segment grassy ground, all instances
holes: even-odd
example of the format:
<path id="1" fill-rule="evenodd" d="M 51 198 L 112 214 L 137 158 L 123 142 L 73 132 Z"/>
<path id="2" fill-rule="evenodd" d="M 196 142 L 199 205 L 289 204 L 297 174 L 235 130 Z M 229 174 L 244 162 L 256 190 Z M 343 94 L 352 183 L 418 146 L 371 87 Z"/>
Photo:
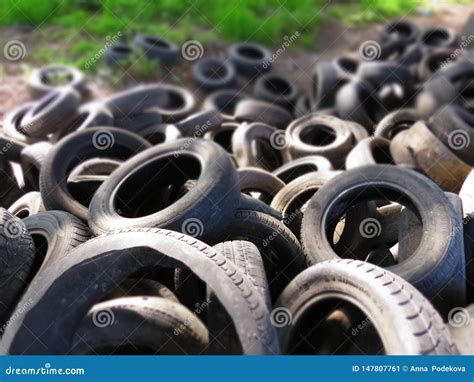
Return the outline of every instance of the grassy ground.
<path id="1" fill-rule="evenodd" d="M 110 38 L 120 33 L 130 35 L 137 31 L 160 35 L 179 43 L 195 38 L 202 43 L 223 39 L 228 41 L 247 40 L 257 41 L 273 46 L 281 44 L 284 38 L 298 31 L 300 36 L 294 45 L 305 47 L 313 46 L 318 27 L 324 22 L 328 15 L 352 22 L 357 21 L 371 21 L 407 13 L 419 4 L 421 0 L 362 0 L 358 1 L 342 0 L 333 1 L 325 0 L 158 0 L 151 1 L 115 0 L 0 0 L 0 25 L 29 24 L 37 28 L 36 33 L 69 42 L 66 50 L 55 50 L 55 55 L 49 46 L 38 48 L 34 53 L 37 60 L 42 62 L 55 61 L 72 62 L 84 69 L 86 62 L 81 58 L 101 49 L 105 42 L 105 38 Z M 93 65 L 87 69 L 94 71 Z"/>

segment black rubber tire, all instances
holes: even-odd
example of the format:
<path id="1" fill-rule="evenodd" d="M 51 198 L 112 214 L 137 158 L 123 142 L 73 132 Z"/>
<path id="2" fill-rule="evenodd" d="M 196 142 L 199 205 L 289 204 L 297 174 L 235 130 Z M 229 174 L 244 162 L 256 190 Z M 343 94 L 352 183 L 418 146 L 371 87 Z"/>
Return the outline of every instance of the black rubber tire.
<path id="1" fill-rule="evenodd" d="M 114 118 L 121 118 L 153 108 L 163 107 L 170 103 L 168 87 L 161 84 L 152 84 L 148 85 L 140 85 L 114 94 L 102 101 L 102 105 L 108 109 L 112 114 Z"/>
<path id="2" fill-rule="evenodd" d="M 130 278 L 119 284 L 119 286 L 106 296 L 103 300 L 104 301 L 125 297 L 147 296 L 152 297 L 160 297 L 179 304 L 180 302 L 174 293 L 162 283 L 149 279 L 144 278 L 142 279 Z"/>
<path id="3" fill-rule="evenodd" d="M 293 160 L 281 166 L 273 171 L 273 174 L 279 178 L 285 183 L 289 183 L 297 178 L 306 174 L 310 172 L 319 171 L 328 171 L 333 170 L 332 164 L 329 160 L 322 156 L 314 155 L 310 155 L 297 159 Z"/>
<path id="4" fill-rule="evenodd" d="M 8 211 L 13 215 L 21 219 L 41 212 L 45 211 L 44 205 L 43 205 L 40 192 L 29 192 L 24 195 L 9 207 Z"/>
<path id="5" fill-rule="evenodd" d="M 336 102 L 335 102 L 337 113 L 341 119 L 353 121 L 359 123 L 370 132 L 372 132 L 380 118 L 387 113 L 387 110 L 380 105 L 375 95 L 377 90 L 368 82 L 356 79 L 341 87 L 336 96 Z"/>
<path id="6" fill-rule="evenodd" d="M 35 248 L 33 240 L 22 221 L 8 212 L 8 211 L 0 207 L 0 256 L 2 264 L 0 275 L 0 323 L 4 324 L 7 321 L 21 296 L 31 280 L 35 252 Z M 21 304 L 17 307 L 22 308 Z"/>
<path id="7" fill-rule="evenodd" d="M 162 123 L 162 117 L 160 113 L 156 110 L 146 110 L 124 116 L 114 118 L 113 123 L 109 126 L 112 126 L 120 128 L 139 134 L 139 132 L 151 126 L 158 125 Z M 106 125 L 95 125 L 98 126 L 108 126 Z"/>
<path id="8" fill-rule="evenodd" d="M 81 176 L 107 176 L 111 174 L 122 162 L 118 160 L 106 158 L 93 158 L 83 162 L 78 165 L 70 172 L 68 177 L 68 181 L 73 181 L 76 177 Z"/>
<path id="9" fill-rule="evenodd" d="M 190 115 L 186 118 L 180 121 L 176 124 L 177 128 L 181 131 L 182 135 L 186 137 L 190 137 L 199 138 L 204 136 L 208 132 L 216 129 L 220 127 L 223 121 L 222 117 L 218 111 L 214 110 L 204 110 Z"/>
<path id="10" fill-rule="evenodd" d="M 390 151 L 390 140 L 380 137 L 370 137 L 358 142 L 356 146 L 350 151 L 346 158 L 345 164 L 345 168 L 349 170 L 361 166 L 375 164 L 395 164 Z"/>
<path id="11" fill-rule="evenodd" d="M 259 168 L 251 167 L 243 167 L 238 169 L 240 192 L 249 194 L 247 193 L 255 192 L 260 193 L 259 199 L 270 205 L 273 198 L 286 184 L 278 178 L 278 177 L 267 171 Z"/>
<path id="12" fill-rule="evenodd" d="M 417 66 L 417 75 L 419 81 L 424 81 L 431 77 L 432 75 L 444 65 L 449 62 L 456 59 L 457 57 L 456 49 L 454 47 L 450 47 L 444 48 L 442 47 L 426 52 Z"/>
<path id="13" fill-rule="evenodd" d="M 234 64 L 238 72 L 243 75 L 254 78 L 270 69 L 272 54 L 267 48 L 259 44 L 246 42 L 241 42 L 230 45 L 228 53 L 230 61 Z"/>
<path id="14" fill-rule="evenodd" d="M 198 89 L 207 92 L 234 87 L 236 85 L 237 77 L 234 66 L 228 61 L 216 58 L 210 57 L 208 58 L 200 59 L 197 63 L 193 65 L 192 70 L 193 79 Z"/>
<path id="15" fill-rule="evenodd" d="M 301 240 L 305 254 L 312 264 L 339 258 L 331 246 L 327 237 L 327 232 L 332 232 L 331 228 L 349 205 L 368 200 L 388 197 L 402 202 L 417 211 L 423 224 L 423 237 L 416 251 L 407 260 L 387 269 L 411 283 L 433 302 L 437 308 L 444 311 L 450 306 L 460 306 L 465 301 L 464 258 L 462 254 L 462 232 L 457 228 L 460 223 L 451 204 L 439 187 L 425 177 L 412 171 L 389 165 L 370 165 L 350 170 L 332 179 L 313 196 L 304 212 L 301 234 Z M 363 220 L 358 229 L 364 232 L 369 231 L 369 222 Z"/>
<path id="16" fill-rule="evenodd" d="M 241 124 L 234 122 L 224 122 L 216 129 L 211 130 L 204 134 L 204 138 L 213 141 L 218 144 L 226 150 L 233 159 L 235 161 L 232 150 L 232 138 L 234 133 Z"/>
<path id="17" fill-rule="evenodd" d="M 344 55 L 338 56 L 333 60 L 333 62 L 341 77 L 348 80 L 352 79 L 355 75 L 360 64 L 360 60 L 357 56 L 349 55 Z"/>
<path id="18" fill-rule="evenodd" d="M 344 158 L 353 146 L 353 137 L 352 132 L 348 124 L 344 121 L 338 118 L 317 113 L 313 113 L 304 117 L 294 120 L 288 127 L 286 131 L 286 139 L 288 146 L 288 150 L 292 159 L 303 157 L 309 155 L 318 155 L 323 156 L 329 160 L 336 169 L 342 167 Z"/>
<path id="19" fill-rule="evenodd" d="M 287 108 L 292 108 L 298 95 L 298 91 L 294 83 L 285 77 L 280 75 L 270 73 L 259 77 L 254 84 L 254 93 L 255 97 L 273 104 L 278 104 Z"/>
<path id="20" fill-rule="evenodd" d="M 55 90 L 42 97 L 33 107 L 28 110 L 21 120 L 21 124 L 20 128 L 28 136 L 40 138 L 44 138 L 49 134 L 53 133 L 61 129 L 65 124 L 70 122 L 75 114 L 79 105 L 81 99 L 79 93 L 70 87 L 65 89 Z"/>
<path id="21" fill-rule="evenodd" d="M 151 126 L 138 132 L 138 134 L 147 140 L 152 146 L 162 143 L 166 143 L 176 141 L 182 137 L 180 130 L 173 124 L 162 124 L 158 125 Z"/>
<path id="22" fill-rule="evenodd" d="M 75 167 L 86 160 L 99 157 L 105 157 L 120 160 L 124 160 L 149 147 L 149 143 L 139 136 L 121 129 L 113 128 L 91 128 L 72 134 L 57 143 L 44 162 L 40 176 L 40 189 L 44 205 L 47 210 L 63 210 L 69 212 L 83 220 L 87 220 L 88 209 L 73 198 L 67 187 L 67 180 L 69 172 Z"/>
<path id="23" fill-rule="evenodd" d="M 39 191 L 39 176 L 41 169 L 43 163 L 46 157 L 52 149 L 53 145 L 48 142 L 39 142 L 28 146 L 22 150 L 21 155 L 21 164 L 24 178 L 26 186 L 31 190 L 35 191 Z"/>
<path id="24" fill-rule="evenodd" d="M 132 48 L 126 44 L 122 43 L 120 43 L 110 46 L 105 50 L 104 57 L 105 63 L 109 66 L 113 68 L 118 67 L 129 62 L 132 58 L 133 52 Z"/>
<path id="25" fill-rule="evenodd" d="M 24 195 L 24 191 L 20 189 L 11 164 L 8 162 L 0 160 L 0 207 L 8 208 L 17 200 Z"/>
<path id="26" fill-rule="evenodd" d="M 234 116 L 236 120 L 240 122 L 258 122 L 267 124 L 278 128 L 285 129 L 292 120 L 293 119 L 290 113 L 284 108 L 277 105 L 262 101 L 251 99 L 243 99 L 236 104 Z"/>
<path id="27" fill-rule="evenodd" d="M 265 302 L 267 309 L 271 310 L 271 303 L 267 280 L 263 263 L 262 258 L 258 249 L 253 243 L 246 241 L 227 241 L 216 245 L 215 244 L 214 248 L 246 275 L 249 280 L 260 294 Z M 209 304 L 207 308 L 207 326 L 209 330 L 210 340 L 210 354 L 242 354 L 242 349 L 236 332 L 231 319 L 225 310 L 216 298 L 214 292 L 208 288 L 207 293 L 207 300 Z"/>
<path id="28" fill-rule="evenodd" d="M 377 125 L 374 132 L 374 136 L 379 136 L 388 139 L 392 139 L 400 132 L 406 130 L 419 120 L 425 120 L 429 117 L 427 115 L 415 109 L 403 108 L 392 112 L 386 115 Z"/>
<path id="29" fill-rule="evenodd" d="M 421 44 L 425 47 L 430 49 L 442 47 L 447 47 L 455 45 L 457 39 L 456 34 L 453 29 L 449 28 L 436 26 L 436 27 L 427 28 L 421 31 L 418 39 Z"/>
<path id="30" fill-rule="evenodd" d="M 255 122 L 250 124 L 244 123 L 239 126 L 234 132 L 232 136 L 232 151 L 239 167 L 259 167 L 267 170 L 272 171 L 281 166 L 288 158 L 284 141 L 282 145 L 279 138 L 284 138 L 284 132 L 264 123 Z"/>
<path id="31" fill-rule="evenodd" d="M 337 66 L 332 62 L 321 62 L 314 67 L 311 79 L 312 79 L 310 91 L 310 97 L 311 107 L 314 111 L 326 108 L 334 107 L 335 97 L 340 87 L 345 81 L 340 74 L 341 74 Z"/>
<path id="32" fill-rule="evenodd" d="M 244 93 L 240 90 L 232 89 L 225 89 L 216 91 L 208 95 L 204 100 L 202 106 L 203 110 L 215 110 L 219 111 L 224 121 L 233 121 L 234 117 L 235 109 L 238 102 L 243 99 L 251 98 L 248 94 Z"/>
<path id="33" fill-rule="evenodd" d="M 158 355 L 196 355 L 205 353 L 209 342 L 207 329 L 195 314 L 180 304 L 158 297 L 125 297 L 95 304 L 84 318 L 75 334 L 70 354 L 77 355 L 111 355 L 124 354 L 135 355 L 139 354 Z"/>
<path id="34" fill-rule="evenodd" d="M 86 76 L 78 69 L 72 66 L 58 65 L 48 65 L 35 70 L 31 74 L 27 82 L 28 90 L 33 98 L 39 98 L 56 89 L 61 88 L 71 87 L 84 96 L 88 94 L 87 81 Z M 67 82 L 57 85 L 51 82 L 48 77 L 51 75 L 58 75 L 58 74 L 65 78 Z"/>
<path id="35" fill-rule="evenodd" d="M 107 108 L 100 104 L 96 103 L 88 103 L 80 106 L 73 120 L 65 127 L 60 129 L 50 137 L 50 142 L 55 143 L 70 133 L 92 127 L 101 126 L 114 126 L 114 121 L 112 113 Z"/>
<path id="36" fill-rule="evenodd" d="M 180 55 L 180 50 L 178 46 L 172 42 L 169 41 L 162 38 L 143 34 L 139 34 L 134 37 L 133 44 L 136 48 L 140 48 L 149 59 L 157 59 L 166 64 L 171 64 L 175 63 L 178 59 Z"/>
<path id="37" fill-rule="evenodd" d="M 177 141 L 156 146 L 137 155 L 121 165 L 100 187 L 91 202 L 89 210 L 89 225 L 95 234 L 107 233 L 118 229 L 134 227 L 158 227 L 193 234 L 197 237 L 212 237 L 225 228 L 234 214 L 239 202 L 240 194 L 238 186 L 238 175 L 228 155 L 221 147 L 209 141 L 182 139 Z M 152 190 L 152 196 L 156 196 L 158 187 L 197 178 L 196 185 L 184 196 L 165 208 L 157 211 L 152 200 L 142 200 L 140 194 Z M 139 210 L 144 201 L 148 210 Z M 193 160 L 193 164 L 187 163 L 179 160 Z M 115 202 L 126 201 L 123 207 Z M 166 163 L 168 167 L 168 172 L 163 171 Z M 122 209 L 120 216 L 117 209 Z M 136 193 L 137 186 L 141 191 Z M 139 186 L 144 182 L 145 187 Z"/>
<path id="38" fill-rule="evenodd" d="M 76 217 L 64 211 L 50 211 L 46 212 L 41 212 L 23 219 L 23 223 L 35 242 L 35 256 L 34 269 L 37 276 L 48 267 L 52 262 L 59 261 L 70 252 L 74 248 L 90 239 L 91 235 L 88 227 Z"/>
<path id="39" fill-rule="evenodd" d="M 183 87 L 169 84 L 159 84 L 160 88 L 164 91 L 167 96 L 167 101 L 163 104 L 157 105 L 156 108 L 162 116 L 165 123 L 174 123 L 184 119 L 192 113 L 196 106 L 196 100 L 193 94 L 187 89 Z"/>
<path id="40" fill-rule="evenodd" d="M 429 121 L 429 127 L 435 136 L 443 142 L 445 146 L 449 148 L 453 153 L 470 166 L 474 166 L 474 116 L 465 110 L 455 105 L 447 105 L 433 115 Z"/>
<path id="41" fill-rule="evenodd" d="M 389 42 L 395 40 L 402 41 L 407 44 L 412 43 L 416 41 L 420 33 L 419 28 L 412 22 L 405 20 L 395 20 L 385 25 L 380 37 L 383 43 Z"/>
<path id="42" fill-rule="evenodd" d="M 311 113 L 311 104 L 310 100 L 309 95 L 302 95 L 298 97 L 294 106 L 293 113 L 295 117 L 295 118 L 299 118 L 303 116 Z"/>
<path id="43" fill-rule="evenodd" d="M 408 130 L 404 130 L 398 134 L 391 140 L 390 147 L 390 151 L 391 155 L 395 162 L 398 166 L 407 168 L 415 171 L 422 172 L 422 170 L 420 169 L 413 152 L 405 143 L 409 134 Z"/>
<path id="44" fill-rule="evenodd" d="M 305 174 L 298 177 L 287 184 L 276 194 L 272 201 L 270 206 L 281 213 L 283 217 L 282 221 L 293 233 L 298 238 L 301 231 L 301 223 L 305 208 L 312 196 L 332 178 L 340 174 L 342 171 L 316 171 Z"/>
<path id="45" fill-rule="evenodd" d="M 336 299 L 348 302 L 361 310 L 367 320 L 373 324 L 381 340 L 384 352 L 391 355 L 459 354 L 447 328 L 436 310 L 414 287 L 400 277 L 375 265 L 354 260 L 344 260 L 340 259 L 325 262 L 311 267 L 296 277 L 284 291 L 277 302 L 278 308 L 289 320 L 289 325 L 279 325 L 278 331 L 283 353 L 293 354 L 296 344 L 301 341 L 297 331 L 303 325 L 304 319 L 308 320 L 311 316 L 311 310 L 324 319 L 331 308 L 337 308 Z M 321 322 L 313 314 L 315 321 L 310 324 L 311 330 Z M 322 304 L 322 309 L 316 310 L 318 302 Z M 324 306 L 326 300 L 329 305 Z M 360 321 L 353 326 L 360 325 Z M 334 302 L 330 303 L 331 298 Z"/>
<path id="46" fill-rule="evenodd" d="M 241 199 L 240 197 L 238 209 L 241 210 L 249 210 L 263 213 L 272 217 L 278 220 L 283 220 L 282 214 L 262 201 L 247 195 L 241 193 Z"/>
<path id="47" fill-rule="evenodd" d="M 214 240 L 220 242 L 234 240 L 244 240 L 249 241 L 256 245 L 261 253 L 265 268 L 270 289 L 273 302 L 289 282 L 292 279 L 300 272 L 306 268 L 306 262 L 300 245 L 297 239 L 289 229 L 280 221 L 270 216 L 260 212 L 244 210 L 238 210 L 229 225 L 225 233 Z"/>
<path id="48" fill-rule="evenodd" d="M 417 167 L 421 169 L 424 173 L 441 187 L 445 191 L 458 193 L 462 185 L 472 168 L 464 162 L 450 150 L 449 146 L 445 146 L 430 130 L 427 124 L 422 121 L 418 121 L 409 129 L 403 137 L 404 139 L 402 143 L 408 150 L 414 158 Z M 467 136 L 463 136 L 462 144 L 468 143 Z M 393 155 L 396 164 L 399 160 Z"/>
<path id="49" fill-rule="evenodd" d="M 5 134 L 0 131 L 0 147 L 4 148 L 0 151 L 1 159 L 3 159 L 14 162 L 20 162 L 21 158 L 21 152 L 27 145 L 14 139 L 9 137 Z"/>
<path id="50" fill-rule="evenodd" d="M 73 250 L 62 262 L 58 262 L 46 270 L 43 278 L 34 280 L 27 292 L 23 297 L 23 301 L 33 300 L 35 304 L 30 304 L 22 310 L 14 311 L 19 316 L 7 328 L 3 337 L 3 346 L 9 354 L 63 354 L 69 351 L 75 330 L 86 313 L 94 303 L 131 275 L 151 267 L 172 268 L 184 266 L 189 269 L 212 289 L 232 318 L 237 330 L 245 354 L 279 354 L 279 347 L 275 330 L 269 323 L 269 316 L 263 298 L 243 273 L 214 249 L 195 239 L 172 231 L 144 228 L 118 232 L 93 239 Z"/>
<path id="51" fill-rule="evenodd" d="M 13 141 L 13 148 L 15 148 L 18 155 L 18 151 L 30 144 L 36 143 L 41 141 L 42 139 L 37 138 L 29 137 L 26 133 L 22 128 L 24 124 L 25 115 L 34 107 L 35 103 L 26 103 L 16 108 L 5 115 L 3 126 L 3 131 L 6 137 Z"/>

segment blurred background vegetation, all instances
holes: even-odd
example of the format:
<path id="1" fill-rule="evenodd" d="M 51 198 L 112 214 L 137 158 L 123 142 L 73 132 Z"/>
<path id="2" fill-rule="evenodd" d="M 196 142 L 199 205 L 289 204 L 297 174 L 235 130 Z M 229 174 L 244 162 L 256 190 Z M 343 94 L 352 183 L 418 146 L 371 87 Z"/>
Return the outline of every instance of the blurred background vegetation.
<path id="1" fill-rule="evenodd" d="M 224 40 L 228 41 L 249 40 L 261 42 L 271 46 L 279 45 L 284 37 L 298 31 L 300 36 L 295 44 L 300 47 L 313 47 L 318 28 L 330 19 L 359 24 L 411 13 L 420 5 L 423 0 L 337 0 L 333 1 L 323 0 L 157 0 L 151 1 L 119 0 L 0 0 L 0 26 L 27 25 L 35 27 L 35 33 L 42 34 L 49 39 L 53 38 L 68 42 L 67 50 L 52 52 L 51 47 L 47 46 L 38 48 L 35 53 L 39 61 L 71 61 L 80 67 L 85 67 L 81 57 L 102 47 L 107 36 L 110 38 L 119 32 L 128 37 L 137 32 L 156 34 L 178 43 L 191 39 L 196 39 L 203 43 Z"/>

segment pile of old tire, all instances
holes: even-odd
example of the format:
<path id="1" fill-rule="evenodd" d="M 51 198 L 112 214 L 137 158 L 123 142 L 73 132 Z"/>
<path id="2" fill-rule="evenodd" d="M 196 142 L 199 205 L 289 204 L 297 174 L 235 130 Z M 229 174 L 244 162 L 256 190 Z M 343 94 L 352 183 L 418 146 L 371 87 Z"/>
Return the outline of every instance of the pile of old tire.
<path id="1" fill-rule="evenodd" d="M 91 99 L 86 77 L 76 69 L 63 66 L 45 67 L 32 74 L 29 84 L 34 101 L 20 106 L 5 116 L 1 138 L 0 219 L 0 313 L 3 352 L 13 354 L 472 354 L 473 326 L 469 325 L 474 299 L 474 176 L 472 170 L 474 163 L 474 64 L 462 53 L 451 55 L 458 38 L 447 28 L 421 30 L 407 21 L 388 24 L 375 46 L 381 50 L 370 59 L 366 51 L 315 64 L 311 92 L 301 94 L 290 80 L 268 69 L 272 58 L 261 45 L 242 43 L 231 46 L 226 63 L 206 58 L 197 63 L 198 87 L 209 93 L 200 106 L 196 94 L 181 86 L 158 83 L 140 85 L 101 99 Z M 157 55 L 165 49 L 161 42 L 139 37 L 134 43 L 153 47 L 149 54 Z M 224 65 L 240 81 L 219 81 L 212 75 Z M 244 77 L 255 84 L 253 95 L 243 94 L 236 86 Z M 47 79 L 60 73 L 64 81 L 58 84 Z"/>

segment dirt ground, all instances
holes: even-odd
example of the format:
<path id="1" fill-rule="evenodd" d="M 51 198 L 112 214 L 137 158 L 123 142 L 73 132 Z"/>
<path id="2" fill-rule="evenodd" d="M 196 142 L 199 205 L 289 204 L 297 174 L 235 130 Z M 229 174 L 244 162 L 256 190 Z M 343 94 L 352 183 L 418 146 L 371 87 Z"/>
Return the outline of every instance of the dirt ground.
<path id="1" fill-rule="evenodd" d="M 349 52 L 357 52 L 361 43 L 368 40 L 377 40 L 384 23 L 378 23 L 363 27 L 354 27 L 345 25 L 329 19 L 321 29 L 315 44 L 318 48 L 313 51 L 309 50 L 297 50 L 291 49 L 280 55 L 273 65 L 275 71 L 291 76 L 301 90 L 306 89 L 310 82 L 309 73 L 316 62 Z M 15 62 L 8 62 L 2 54 L 0 57 L 0 127 L 4 114 L 16 106 L 22 104 L 30 99 L 25 83 L 26 73 L 41 63 L 31 61 L 27 53 L 23 59 Z M 464 26 L 469 18 L 474 16 L 474 4 L 454 5 L 445 3 L 440 1 L 437 9 L 434 13 L 427 15 L 414 15 L 405 18 L 414 22 L 421 27 L 442 25 L 452 27 L 461 37 Z M 0 46 L 4 46 L 6 42 L 14 39 L 22 41 L 26 47 L 26 53 L 40 44 L 47 44 L 52 47 L 62 43 L 61 41 L 39 41 L 33 30 L 23 27 L 13 27 L 9 28 L 0 28 Z M 161 77 L 152 80 L 180 83 L 186 86 L 192 86 L 190 71 L 192 63 L 184 61 L 171 68 L 162 70 Z M 91 86 L 94 97 L 100 97 L 113 91 L 102 77 L 92 77 Z M 205 56 L 218 56 L 225 57 L 227 45 L 221 42 L 204 47 Z M 279 47 L 277 43 L 272 49 L 277 50 Z"/>

